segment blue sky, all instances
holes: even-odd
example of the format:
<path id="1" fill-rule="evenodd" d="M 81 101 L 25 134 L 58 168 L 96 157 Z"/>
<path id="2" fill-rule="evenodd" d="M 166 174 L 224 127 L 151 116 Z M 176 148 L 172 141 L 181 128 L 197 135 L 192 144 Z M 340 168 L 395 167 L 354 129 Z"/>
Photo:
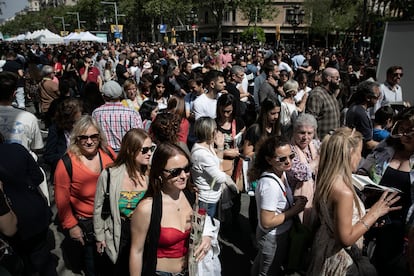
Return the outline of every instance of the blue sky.
<path id="1" fill-rule="evenodd" d="M 5 2 L 5 5 L 2 5 L 2 9 L 3 13 L 0 17 L 6 19 L 12 17 L 16 12 L 21 10 L 25 8 L 24 7 L 28 5 L 28 1 L 26 0 L 0 0 Z"/>

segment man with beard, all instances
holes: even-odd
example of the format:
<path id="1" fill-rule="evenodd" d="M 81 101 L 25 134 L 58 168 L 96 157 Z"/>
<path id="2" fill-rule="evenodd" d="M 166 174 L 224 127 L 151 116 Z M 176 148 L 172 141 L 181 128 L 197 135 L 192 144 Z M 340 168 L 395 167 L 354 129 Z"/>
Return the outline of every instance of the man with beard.
<path id="1" fill-rule="evenodd" d="M 193 106 L 193 110 L 195 117 L 195 121 L 201 117 L 207 116 L 214 119 L 216 118 L 216 110 L 217 100 L 218 94 L 224 90 L 226 84 L 224 79 L 223 72 L 215 70 L 210 70 L 206 75 L 204 79 L 204 86 L 207 92 L 198 96 L 194 102 Z"/>
<path id="2" fill-rule="evenodd" d="M 380 93 L 379 83 L 368 81 L 364 81 L 359 84 L 356 91 L 352 96 L 350 100 L 350 106 L 346 114 L 346 125 L 351 128 L 354 128 L 358 131 L 363 135 L 363 147 L 362 156 L 365 157 L 378 145 L 378 142 L 373 140 L 373 124 L 371 120 L 369 115 L 368 108 L 373 107 L 378 100 Z"/>
<path id="3" fill-rule="evenodd" d="M 340 75 L 338 70 L 334 68 L 326 68 L 322 74 L 322 83 L 311 91 L 308 98 L 306 108 L 306 112 L 312 114 L 318 121 L 318 137 L 321 141 L 326 134 L 340 126 L 340 110 L 338 102 L 336 98 L 339 92 Z"/>
<path id="4" fill-rule="evenodd" d="M 386 74 L 386 81 L 380 85 L 380 97 L 374 108 L 374 113 L 382 106 L 389 105 L 393 105 L 393 103 L 399 103 L 399 104 L 403 102 L 402 89 L 400 85 L 401 78 L 403 77 L 403 68 L 400 66 L 392 66 L 387 69 Z"/>
<path id="5" fill-rule="evenodd" d="M 263 72 L 265 73 L 265 79 L 262 83 L 258 91 L 258 98 L 260 105 L 266 98 L 271 97 L 277 99 L 278 99 L 278 93 L 279 91 L 277 90 L 278 82 L 280 77 L 280 73 L 278 65 L 272 62 L 270 62 L 265 64 L 263 68 Z M 256 85 L 256 80 L 255 83 Z"/>

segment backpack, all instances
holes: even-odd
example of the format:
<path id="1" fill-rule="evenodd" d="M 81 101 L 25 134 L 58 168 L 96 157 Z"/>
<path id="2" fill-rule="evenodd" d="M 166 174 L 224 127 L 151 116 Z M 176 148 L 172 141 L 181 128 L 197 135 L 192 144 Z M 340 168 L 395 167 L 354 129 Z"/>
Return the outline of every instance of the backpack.
<path id="1" fill-rule="evenodd" d="M 71 183 L 72 181 L 72 176 L 73 170 L 72 163 L 70 157 L 68 153 L 66 153 L 62 156 L 61 160 L 62 160 L 66 170 L 69 176 Z M 105 151 L 109 156 L 112 160 L 116 159 L 114 157 L 110 151 Z"/>

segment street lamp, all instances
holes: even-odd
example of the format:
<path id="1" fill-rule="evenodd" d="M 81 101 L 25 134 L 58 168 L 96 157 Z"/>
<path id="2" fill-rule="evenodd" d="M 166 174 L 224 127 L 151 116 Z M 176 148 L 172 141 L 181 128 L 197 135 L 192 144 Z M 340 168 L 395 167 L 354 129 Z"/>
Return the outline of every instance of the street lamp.
<path id="1" fill-rule="evenodd" d="M 77 16 L 77 20 L 78 30 L 82 29 L 81 28 L 80 25 L 79 12 L 67 12 L 67 14 L 75 14 Z"/>
<path id="2" fill-rule="evenodd" d="M 198 19 L 197 10 L 194 8 L 193 7 L 188 15 L 187 13 L 187 20 L 191 27 L 193 34 L 193 42 L 195 45 L 196 41 L 196 35 Z"/>
<path id="3" fill-rule="evenodd" d="M 62 23 L 63 32 L 66 32 L 65 28 L 66 24 L 65 26 L 65 21 L 63 15 L 62 17 L 56 16 L 52 17 L 56 19 L 61 19 Z"/>
<path id="4" fill-rule="evenodd" d="M 115 31 L 118 32 L 119 32 L 118 25 L 118 17 L 120 16 L 124 16 L 122 15 L 118 15 L 117 3 L 115 2 L 102 1 L 100 2 L 101 4 L 114 5 L 115 21 L 115 26 L 116 24 Z"/>
<path id="5" fill-rule="evenodd" d="M 299 5 L 294 5 L 293 7 L 287 10 L 287 21 L 291 26 L 292 24 L 293 32 L 293 39 L 295 42 L 296 44 L 296 29 L 297 29 L 299 25 L 303 23 L 303 19 L 305 14 L 305 11 L 301 9 Z"/>

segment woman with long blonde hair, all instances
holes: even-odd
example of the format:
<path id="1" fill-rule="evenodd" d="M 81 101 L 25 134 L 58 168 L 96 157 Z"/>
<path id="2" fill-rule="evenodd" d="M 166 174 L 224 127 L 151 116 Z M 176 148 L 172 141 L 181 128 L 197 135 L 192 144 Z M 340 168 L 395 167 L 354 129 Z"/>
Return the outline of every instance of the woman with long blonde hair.
<path id="1" fill-rule="evenodd" d="M 385 191 L 374 205 L 366 212 L 363 204 L 359 198 L 352 184 L 352 172 L 356 171 L 361 158 L 362 142 L 362 136 L 359 132 L 346 128 L 339 128 L 331 134 L 326 135 L 322 142 L 314 202 L 314 206 L 319 217 L 320 223 L 313 242 L 311 263 L 307 275 L 350 275 L 355 267 L 353 260 L 347 251 L 349 249 L 360 251 L 362 247 L 363 236 L 376 222 L 381 217 L 389 212 L 402 208 L 393 206 L 401 198 L 395 193 Z"/>

